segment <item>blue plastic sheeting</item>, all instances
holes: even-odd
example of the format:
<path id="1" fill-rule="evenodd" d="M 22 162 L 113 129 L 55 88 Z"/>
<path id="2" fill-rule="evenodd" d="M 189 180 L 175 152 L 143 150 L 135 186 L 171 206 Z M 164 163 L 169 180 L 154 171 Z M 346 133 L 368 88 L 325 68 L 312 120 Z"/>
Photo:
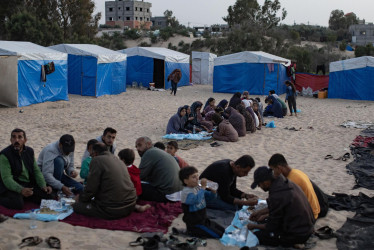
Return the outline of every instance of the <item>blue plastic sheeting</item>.
<path id="1" fill-rule="evenodd" d="M 141 56 L 131 56 L 127 58 L 128 63 L 127 74 L 127 85 L 131 85 L 134 81 L 138 83 L 142 83 L 144 87 L 149 87 L 149 83 L 153 82 L 154 64 L 154 58 Z M 164 61 L 165 69 L 165 76 L 164 83 L 165 89 L 169 89 L 171 87 L 171 83 L 167 81 L 168 75 L 175 69 L 180 69 L 182 73 L 182 77 L 177 86 L 185 86 L 189 84 L 189 77 L 190 69 L 188 63 L 179 63 Z"/>
<path id="2" fill-rule="evenodd" d="M 178 82 L 178 87 L 182 86 L 186 86 L 189 85 L 190 71 L 190 65 L 187 63 L 179 63 L 165 61 L 165 89 L 167 89 L 171 88 L 171 84 L 170 80 L 168 83 L 167 78 L 172 71 L 176 69 L 180 69 L 182 74 L 182 77 L 179 83 Z"/>
<path id="3" fill-rule="evenodd" d="M 69 54 L 68 57 L 69 65 L 68 69 L 69 89 L 69 94 L 76 94 L 86 96 L 97 96 L 119 94 L 126 91 L 126 61 L 98 64 L 98 60 L 96 57 L 88 56 L 73 55 Z"/>
<path id="4" fill-rule="evenodd" d="M 127 64 L 127 77 L 126 81 L 127 85 L 131 85 L 134 80 L 138 83 L 142 82 L 143 86 L 145 87 L 149 87 L 149 83 L 154 81 L 153 80 L 153 75 L 154 59 L 149 57 L 139 56 L 132 56 L 127 58 L 128 63 Z"/>
<path id="5" fill-rule="evenodd" d="M 350 45 L 346 45 L 346 50 L 349 51 L 354 51 L 354 50 Z"/>
<path id="6" fill-rule="evenodd" d="M 68 100 L 67 71 L 67 60 L 59 60 L 53 61 L 55 66 L 55 72 L 46 75 L 47 82 L 41 82 L 41 66 L 51 62 L 51 60 L 22 60 L 18 62 L 18 106 L 20 107 L 43 102 L 49 101 Z"/>
<path id="7" fill-rule="evenodd" d="M 284 82 L 290 78 L 287 78 L 286 69 L 282 64 L 274 64 L 274 69 L 270 72 L 267 64 L 251 63 L 239 63 L 237 64 L 232 64 L 215 66 L 213 80 L 213 92 L 230 93 L 249 91 L 253 95 L 267 95 L 270 90 L 275 90 L 278 95 L 283 94 L 287 91 Z"/>
<path id="8" fill-rule="evenodd" d="M 374 67 L 367 67 L 363 68 L 357 69 L 338 71 L 334 72 L 330 72 L 329 86 L 328 93 L 328 98 L 336 98 L 356 100 L 374 100 Z"/>

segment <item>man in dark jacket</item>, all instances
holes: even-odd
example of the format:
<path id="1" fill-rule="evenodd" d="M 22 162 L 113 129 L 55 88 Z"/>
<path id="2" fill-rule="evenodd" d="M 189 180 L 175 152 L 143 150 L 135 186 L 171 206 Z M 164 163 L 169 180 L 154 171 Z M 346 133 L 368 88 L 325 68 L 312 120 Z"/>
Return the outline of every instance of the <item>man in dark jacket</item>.
<path id="1" fill-rule="evenodd" d="M 11 145 L 1 151 L 0 160 L 0 204 L 11 209 L 23 209 L 24 203 L 24 198 L 40 205 L 41 199 L 52 199 L 51 193 L 53 188 L 47 187 L 43 176 L 39 168 L 36 163 L 33 149 L 24 145 L 27 141 L 26 134 L 24 130 L 16 128 L 11 133 Z"/>
<path id="2" fill-rule="evenodd" d="M 76 197 L 77 202 L 73 206 L 74 212 L 93 217 L 97 217 L 105 219 L 116 219 L 128 216 L 134 210 L 136 202 L 136 191 L 130 177 L 126 167 L 122 161 L 121 161 L 109 151 L 104 143 L 98 143 L 93 146 L 92 162 L 91 160 L 89 174 L 87 178 L 87 184 L 81 194 Z"/>
<path id="3" fill-rule="evenodd" d="M 269 196 L 267 200 L 268 208 L 261 211 L 269 214 L 265 224 L 258 224 L 248 223 L 248 230 L 257 229 L 261 229 L 255 233 L 262 245 L 291 247 L 295 245 L 305 243 L 314 231 L 314 223 L 315 221 L 312 210 L 306 197 L 300 187 L 281 175 L 275 178 L 270 168 L 266 167 L 259 167 L 254 173 L 254 181 L 250 188 L 254 189 L 258 186 L 262 188 L 265 192 L 269 191 Z M 251 213 L 250 220 L 259 222 L 262 218 L 263 212 Z"/>
<path id="4" fill-rule="evenodd" d="M 217 161 L 209 165 L 202 173 L 199 178 L 205 178 L 211 181 L 218 183 L 217 198 L 207 201 L 207 208 L 215 209 L 220 210 L 229 210 L 236 211 L 240 206 L 247 205 L 249 206 L 257 204 L 257 197 L 251 194 L 244 193 L 244 192 L 236 188 L 236 183 L 237 177 L 243 177 L 247 176 L 249 172 L 255 165 L 253 158 L 249 155 L 244 155 L 235 161 L 228 159 Z"/>

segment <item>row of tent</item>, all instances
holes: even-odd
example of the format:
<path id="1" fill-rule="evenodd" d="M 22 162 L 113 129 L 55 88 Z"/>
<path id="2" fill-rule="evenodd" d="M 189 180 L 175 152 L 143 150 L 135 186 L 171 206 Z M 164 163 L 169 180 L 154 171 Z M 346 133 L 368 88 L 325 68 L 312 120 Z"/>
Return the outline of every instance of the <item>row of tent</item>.
<path id="1" fill-rule="evenodd" d="M 24 106 L 47 101 L 68 100 L 68 93 L 89 96 L 96 96 L 118 94 L 126 91 L 126 84 L 140 83 L 147 88 L 151 82 L 155 82 L 155 87 L 169 89 L 171 84 L 167 81 L 167 76 L 175 69 L 181 69 L 182 78 L 178 86 L 187 86 L 190 81 L 190 56 L 182 53 L 164 48 L 148 47 L 135 47 L 116 52 L 96 45 L 88 44 L 61 44 L 47 48 L 28 42 L 0 41 L 0 104 L 8 106 Z M 286 66 L 290 64 L 290 60 L 259 51 L 255 52 L 246 51 L 219 57 L 213 54 L 202 52 L 192 52 L 191 82 L 201 84 L 213 84 L 213 92 L 229 93 L 240 92 L 246 90 L 255 95 L 266 95 L 269 90 L 274 90 L 279 94 L 285 93 L 284 81 L 289 79 L 286 72 Z M 330 70 L 329 98 L 338 98 L 368 100 L 373 100 L 373 83 L 374 57 L 365 57 L 331 63 Z M 51 62 L 53 62 L 53 69 L 51 72 Z"/>

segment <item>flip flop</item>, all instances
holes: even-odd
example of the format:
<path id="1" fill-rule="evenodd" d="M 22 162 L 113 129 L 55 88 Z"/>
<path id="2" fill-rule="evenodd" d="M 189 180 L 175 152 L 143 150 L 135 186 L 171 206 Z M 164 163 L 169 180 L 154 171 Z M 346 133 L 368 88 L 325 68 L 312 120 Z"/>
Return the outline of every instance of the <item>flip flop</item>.
<path id="1" fill-rule="evenodd" d="M 35 246 L 39 244 L 43 241 L 42 238 L 41 238 L 37 236 L 31 236 L 33 237 L 29 237 L 22 239 L 22 241 L 19 245 L 18 243 L 19 248 L 21 248 L 29 246 Z"/>
<path id="2" fill-rule="evenodd" d="M 136 240 L 136 241 L 129 242 L 129 245 L 132 246 L 144 246 L 145 244 L 148 240 L 147 239 L 142 237 L 138 237 Z"/>
<path id="3" fill-rule="evenodd" d="M 350 158 L 350 153 L 346 152 L 348 153 L 346 153 L 342 156 L 342 160 L 345 161 Z"/>
<path id="4" fill-rule="evenodd" d="M 315 235 L 321 239 L 330 239 L 334 237 L 336 237 L 333 229 L 328 226 L 323 226 L 325 227 L 322 227 L 315 231 Z"/>
<path id="5" fill-rule="evenodd" d="M 333 157 L 333 156 L 329 154 L 327 155 L 326 155 L 324 159 L 327 160 L 328 159 L 332 159 Z"/>
<path id="6" fill-rule="evenodd" d="M 217 142 L 214 142 L 209 145 L 212 147 L 217 147 L 223 145 Z"/>
<path id="7" fill-rule="evenodd" d="M 50 248 L 61 249 L 61 243 L 60 239 L 56 238 L 58 237 L 51 236 L 49 237 L 45 240 L 49 246 Z"/>

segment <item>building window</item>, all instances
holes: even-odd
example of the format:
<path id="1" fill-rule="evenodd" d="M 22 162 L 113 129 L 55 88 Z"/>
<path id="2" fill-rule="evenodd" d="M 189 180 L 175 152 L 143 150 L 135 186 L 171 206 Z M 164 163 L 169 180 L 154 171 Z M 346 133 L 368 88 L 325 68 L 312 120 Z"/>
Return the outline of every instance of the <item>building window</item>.
<path id="1" fill-rule="evenodd" d="M 149 11 L 149 9 L 147 9 L 147 14 Z"/>
<path id="2" fill-rule="evenodd" d="M 130 17 L 126 17 L 126 20 L 130 20 Z"/>
<path id="3" fill-rule="evenodd" d="M 113 10 L 113 8 L 109 8 L 109 12 L 112 12 Z"/>
<path id="4" fill-rule="evenodd" d="M 138 9 L 138 7 L 135 7 L 135 11 L 139 10 Z"/>
<path id="5" fill-rule="evenodd" d="M 140 7 L 140 11 L 143 11 L 142 7 L 141 9 Z"/>
<path id="6" fill-rule="evenodd" d="M 360 31 L 360 35 L 366 36 L 364 35 L 366 35 L 366 31 Z"/>
<path id="7" fill-rule="evenodd" d="M 121 19 L 121 16 L 119 16 L 118 19 Z"/>
<path id="8" fill-rule="evenodd" d="M 158 22 L 158 25 L 161 26 L 162 24 L 162 22 Z"/>
<path id="9" fill-rule="evenodd" d="M 113 17 L 109 17 L 109 21 L 113 21 Z"/>
<path id="10" fill-rule="evenodd" d="M 118 7 L 119 10 L 121 10 L 121 7 Z"/>
<path id="11" fill-rule="evenodd" d="M 140 17 L 140 21 L 143 21 L 143 19 L 144 18 Z"/>
<path id="12" fill-rule="evenodd" d="M 147 21 L 149 21 L 149 18 L 147 18 Z"/>
<path id="13" fill-rule="evenodd" d="M 126 11 L 130 11 L 130 7 L 126 7 Z"/>
<path id="14" fill-rule="evenodd" d="M 135 17 L 135 20 L 138 20 L 138 17 Z"/>

